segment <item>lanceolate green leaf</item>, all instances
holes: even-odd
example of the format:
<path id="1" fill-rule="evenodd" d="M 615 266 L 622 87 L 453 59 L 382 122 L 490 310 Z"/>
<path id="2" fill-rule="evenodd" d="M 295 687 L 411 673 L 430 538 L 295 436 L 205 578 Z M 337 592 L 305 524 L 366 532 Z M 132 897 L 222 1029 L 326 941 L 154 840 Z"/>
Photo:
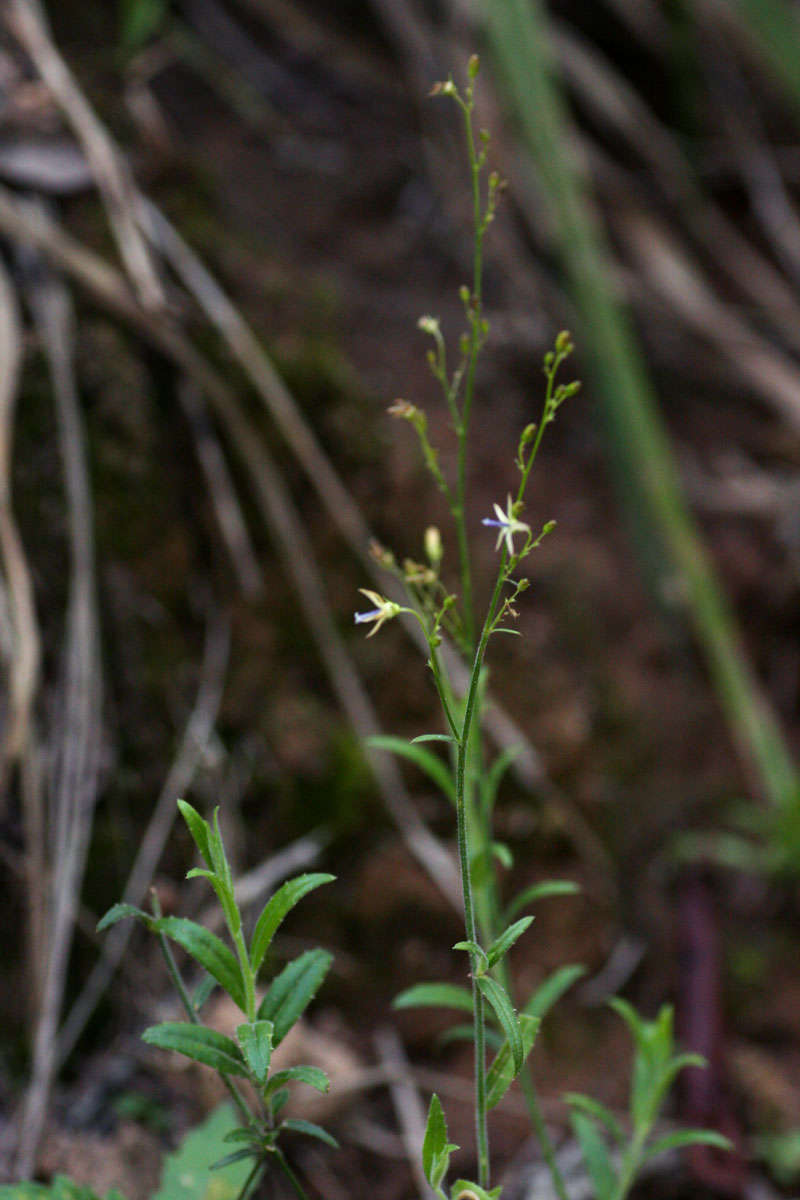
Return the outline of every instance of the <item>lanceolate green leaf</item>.
<path id="1" fill-rule="evenodd" d="M 492 1109 L 502 1098 L 518 1073 L 515 1069 L 511 1050 L 507 1039 L 498 1052 L 489 1069 L 487 1076 L 487 1106 Z M 540 1023 L 538 1018 L 523 1014 L 518 1018 L 523 1047 L 523 1062 L 528 1057 L 534 1044 Z"/>
<path id="2" fill-rule="evenodd" d="M 324 1071 L 312 1066 L 299 1065 L 284 1070 L 276 1071 L 270 1078 L 267 1094 L 271 1094 L 286 1083 L 291 1082 L 302 1082 L 314 1088 L 321 1093 L 327 1093 L 330 1089 L 330 1081 Z"/>
<path id="3" fill-rule="evenodd" d="M 257 1020 L 253 1023 L 242 1023 L 236 1030 L 239 1046 L 245 1061 L 257 1084 L 262 1087 L 267 1081 L 271 1056 L 273 1026 L 269 1020 Z"/>
<path id="4" fill-rule="evenodd" d="M 680 1149 L 695 1145 L 707 1145 L 725 1151 L 730 1151 L 734 1148 L 731 1141 L 716 1131 L 691 1129 L 673 1132 L 653 1142 L 647 1149 L 644 1156 L 645 1161 L 652 1159 L 665 1152 L 675 1149 Z"/>
<path id="5" fill-rule="evenodd" d="M 212 866 L 210 847 L 210 826 L 192 806 L 183 800 L 178 800 L 177 804 L 192 837 L 202 857 L 208 866 Z"/>
<path id="6" fill-rule="evenodd" d="M 165 1023 L 146 1029 L 142 1036 L 145 1042 L 165 1050 L 174 1051 L 226 1074 L 247 1077 L 247 1072 L 241 1052 L 233 1040 L 204 1026 L 191 1023 Z"/>
<path id="7" fill-rule="evenodd" d="M 97 924 L 97 932 L 102 932 L 119 921 L 128 918 L 134 918 L 141 921 L 150 929 L 154 928 L 155 918 L 143 910 L 131 904 L 125 903 L 116 903 L 104 915 Z"/>
<path id="8" fill-rule="evenodd" d="M 329 874 L 315 873 L 302 875 L 286 882 L 269 900 L 259 916 L 253 935 L 250 950 L 251 969 L 256 973 L 261 965 L 277 929 L 287 914 L 307 893 L 323 884 L 333 881 L 335 877 Z"/>
<path id="9" fill-rule="evenodd" d="M 222 986 L 240 1008 L 244 1011 L 246 1007 L 244 986 L 239 965 L 232 951 L 218 937 L 202 926 L 185 918 L 163 917 L 156 922 L 155 928 L 180 945 L 206 969 Z"/>
<path id="10" fill-rule="evenodd" d="M 291 1130 L 295 1132 L 302 1133 L 322 1141 L 333 1148 L 338 1148 L 339 1144 L 337 1140 L 327 1131 L 318 1125 L 305 1119 L 292 1118 L 281 1121 L 281 1129 Z"/>
<path id="11" fill-rule="evenodd" d="M 469 990 L 461 986 L 444 983 L 424 983 L 413 986 L 393 999 L 393 1007 L 397 1009 L 412 1007 L 439 1007 L 454 1008 L 471 1013 L 473 1008 L 472 996 Z"/>
<path id="12" fill-rule="evenodd" d="M 609 1200 L 615 1195 L 616 1177 L 607 1148 L 593 1120 L 581 1112 L 572 1110 L 571 1121 L 576 1137 L 580 1144 L 586 1166 L 594 1187 L 596 1200 Z"/>
<path id="13" fill-rule="evenodd" d="M 446 1120 L 438 1097 L 435 1093 L 431 1096 L 422 1150 L 423 1170 L 428 1181 L 434 1189 L 438 1189 L 447 1172 L 451 1153 L 459 1148 L 448 1141 Z"/>
<path id="14" fill-rule="evenodd" d="M 443 760 L 431 752 L 421 747 L 418 743 L 412 744 L 401 738 L 388 735 L 380 735 L 368 738 L 368 745 L 374 748 L 388 751 L 415 763 L 436 785 L 451 802 L 455 805 L 455 787 L 451 771 Z"/>
<path id="15" fill-rule="evenodd" d="M 599 1123 L 603 1124 L 621 1146 L 624 1142 L 625 1138 L 623 1129 L 614 1115 L 607 1107 L 600 1102 L 590 1097 L 580 1093 L 566 1093 L 563 1098 L 572 1109 L 582 1112 Z"/>
<path id="16" fill-rule="evenodd" d="M 223 879 L 210 870 L 203 868 L 192 868 L 187 874 L 187 879 L 199 877 L 205 878 L 215 890 L 223 910 L 226 922 L 234 938 L 241 928 L 241 917 L 234 898 L 232 887 Z"/>
<path id="17" fill-rule="evenodd" d="M 527 929 L 533 921 L 533 916 L 527 916 L 520 919 L 506 929 L 488 948 L 486 952 L 490 968 L 499 962 L 518 939 Z"/>
<path id="18" fill-rule="evenodd" d="M 477 978 L 477 985 L 491 1006 L 506 1037 L 511 1051 L 515 1075 L 519 1073 L 524 1061 L 524 1053 L 523 1042 L 517 1018 L 509 997 L 502 985 L 489 976 L 481 976 Z"/>
<path id="19" fill-rule="evenodd" d="M 586 968 L 580 965 L 573 964 L 563 966 L 552 973 L 531 995 L 523 1010 L 526 1014 L 543 1018 L 566 991 L 586 972 Z"/>
<path id="20" fill-rule="evenodd" d="M 279 1044 L 313 998 L 327 973 L 332 961 L 332 955 L 321 949 L 315 949 L 306 952 L 287 965 L 273 981 L 262 1001 L 258 1011 L 258 1016 L 273 1022 L 273 1046 Z"/>
<path id="21" fill-rule="evenodd" d="M 541 899 L 579 894 L 580 886 L 569 880 L 551 880 L 534 884 L 520 892 L 509 904 L 504 915 L 504 920 L 511 920 L 523 907 L 529 907 Z"/>

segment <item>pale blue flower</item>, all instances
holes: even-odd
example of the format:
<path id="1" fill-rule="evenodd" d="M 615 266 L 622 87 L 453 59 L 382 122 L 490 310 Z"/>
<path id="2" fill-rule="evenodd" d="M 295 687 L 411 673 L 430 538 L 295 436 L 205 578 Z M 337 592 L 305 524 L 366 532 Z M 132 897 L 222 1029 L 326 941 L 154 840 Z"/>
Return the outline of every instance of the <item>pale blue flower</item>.
<path id="1" fill-rule="evenodd" d="M 362 588 L 358 590 L 367 597 L 376 607 L 368 611 L 354 614 L 355 624 L 374 623 L 374 627 L 367 636 L 370 637 L 377 633 L 383 623 L 397 615 L 401 610 L 401 606 L 373 591 Z"/>
<path id="2" fill-rule="evenodd" d="M 496 544 L 496 551 L 504 541 L 509 554 L 513 556 L 515 552 L 513 542 L 514 535 L 518 533 L 530 534 L 530 529 L 528 525 L 517 520 L 513 513 L 513 505 L 510 494 L 507 498 L 507 508 L 505 513 L 496 502 L 493 506 L 496 518 L 483 518 L 482 525 L 498 528 L 499 531 Z"/>

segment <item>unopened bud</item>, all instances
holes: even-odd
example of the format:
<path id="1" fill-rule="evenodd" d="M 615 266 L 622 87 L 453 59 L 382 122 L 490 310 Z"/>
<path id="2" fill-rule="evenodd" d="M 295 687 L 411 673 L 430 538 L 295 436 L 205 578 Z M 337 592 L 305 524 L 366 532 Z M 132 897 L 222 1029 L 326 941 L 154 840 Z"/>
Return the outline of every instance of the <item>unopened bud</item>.
<path id="1" fill-rule="evenodd" d="M 566 330 L 562 330 L 557 336 L 555 342 L 555 349 L 560 354 L 569 353 L 573 348 L 570 333 Z"/>
<path id="2" fill-rule="evenodd" d="M 474 80 L 477 76 L 480 68 L 480 61 L 477 54 L 473 54 L 468 61 L 468 73 L 470 80 Z"/>
<path id="3" fill-rule="evenodd" d="M 426 530 L 424 536 L 424 542 L 425 552 L 430 562 L 433 566 L 437 566 L 441 562 L 443 555 L 443 548 L 442 541 L 439 529 L 435 526 L 429 526 Z"/>
<path id="4" fill-rule="evenodd" d="M 420 330 L 435 337 L 439 332 L 439 322 L 437 318 L 429 315 L 423 315 L 417 320 L 417 325 Z"/>
<path id="5" fill-rule="evenodd" d="M 535 423 L 529 423 L 522 432 L 520 439 L 520 445 L 523 446 L 529 444 L 533 439 L 535 435 L 537 427 Z"/>

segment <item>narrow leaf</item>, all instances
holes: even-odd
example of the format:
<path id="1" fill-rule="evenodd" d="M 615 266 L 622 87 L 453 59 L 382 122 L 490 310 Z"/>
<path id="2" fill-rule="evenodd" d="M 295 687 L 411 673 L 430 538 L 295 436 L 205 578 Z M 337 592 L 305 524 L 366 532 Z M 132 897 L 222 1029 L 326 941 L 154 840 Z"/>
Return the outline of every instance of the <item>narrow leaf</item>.
<path id="1" fill-rule="evenodd" d="M 206 971 L 191 1000 L 196 1013 L 199 1013 L 209 998 L 218 982 L 210 975 Z"/>
<path id="2" fill-rule="evenodd" d="M 183 918 L 165 917 L 155 922 L 155 929 L 175 941 L 194 958 L 221 984 L 237 1005 L 244 1011 L 246 1006 L 244 986 L 240 966 L 231 950 L 221 939 L 199 924 Z"/>
<path id="3" fill-rule="evenodd" d="M 533 916 L 527 916 L 520 919 L 506 929 L 487 949 L 487 955 L 490 968 L 500 961 L 518 939 L 527 929 L 534 920 Z"/>
<path id="4" fill-rule="evenodd" d="M 271 1094 L 283 1085 L 289 1082 L 302 1082 L 314 1088 L 319 1092 L 325 1094 L 330 1091 L 330 1081 L 324 1071 L 316 1067 L 304 1065 L 300 1065 L 283 1070 L 277 1071 L 270 1077 L 267 1094 Z"/>
<path id="5" fill-rule="evenodd" d="M 333 881 L 335 877 L 329 874 L 315 873 L 301 875 L 284 883 L 266 904 L 259 917 L 253 935 L 250 950 L 251 966 L 254 972 L 258 971 L 268 950 L 275 932 L 287 914 L 307 893 L 323 884 Z"/>
<path id="6" fill-rule="evenodd" d="M 719 1133 L 711 1130 L 680 1130 L 664 1136 L 651 1144 L 647 1149 L 644 1157 L 645 1161 L 649 1160 L 665 1152 L 695 1145 L 707 1145 L 723 1151 L 732 1151 L 734 1147 L 730 1140 Z"/>
<path id="7" fill-rule="evenodd" d="M 579 1110 L 605 1126 L 620 1145 L 624 1144 L 625 1138 L 624 1131 L 614 1115 L 607 1107 L 600 1102 L 586 1095 L 579 1093 L 566 1093 L 563 1098 L 573 1110 Z"/>
<path id="8" fill-rule="evenodd" d="M 456 798 L 454 781 L 448 766 L 441 758 L 417 745 L 413 745 L 401 738 L 389 735 L 377 735 L 367 739 L 367 744 L 374 748 L 388 751 L 415 763 L 436 785 L 454 805 Z"/>
<path id="9" fill-rule="evenodd" d="M 474 1024 L 460 1024 L 443 1031 L 437 1038 L 437 1046 L 442 1047 L 454 1041 L 474 1041 Z M 498 1051 L 505 1043 L 501 1034 L 491 1026 L 487 1026 L 484 1031 L 484 1036 L 486 1044 L 489 1048 Z"/>
<path id="10" fill-rule="evenodd" d="M 333 1148 L 339 1149 L 339 1143 L 330 1133 L 315 1123 L 302 1119 L 294 1118 L 284 1120 L 281 1124 L 280 1128 L 290 1130 L 308 1135 L 322 1141 Z"/>
<path id="11" fill-rule="evenodd" d="M 272 982 L 259 1007 L 258 1016 L 273 1022 L 273 1046 L 278 1046 L 290 1029 L 302 1014 L 315 995 L 326 975 L 332 962 L 332 955 L 320 948 L 306 952 L 288 964 Z"/>
<path id="12" fill-rule="evenodd" d="M 487 1073 L 487 1103 L 489 1108 L 495 1107 L 502 1098 L 518 1073 L 515 1069 L 509 1042 L 506 1040 L 498 1052 Z M 540 1024 L 540 1019 L 522 1013 L 519 1018 L 519 1028 L 523 1046 L 523 1064 L 533 1047 Z"/>
<path id="13" fill-rule="evenodd" d="M 462 986 L 443 983 L 423 983 L 411 987 L 398 995 L 392 1002 L 392 1006 L 397 1009 L 412 1007 L 437 1007 L 454 1008 L 472 1013 L 473 1008 L 472 993 Z"/>
<path id="14" fill-rule="evenodd" d="M 456 744 L 456 740 L 452 735 L 440 734 L 423 734 L 412 738 L 409 744 L 413 745 L 425 742 L 437 741 L 438 742 L 446 742 Z"/>
<path id="15" fill-rule="evenodd" d="M 486 811 L 491 812 L 494 808 L 501 781 L 506 771 L 520 753 L 520 746 L 512 746 L 503 751 L 492 763 L 481 784 L 483 803 Z"/>
<path id="16" fill-rule="evenodd" d="M 554 897 L 579 894 L 581 888 L 575 882 L 564 880 L 554 880 L 534 884 L 520 892 L 509 904 L 504 915 L 504 920 L 509 920 L 524 908 L 529 906 L 542 899 Z"/>
<path id="17" fill-rule="evenodd" d="M 500 1025 L 506 1035 L 511 1051 L 514 1067 L 514 1075 L 518 1074 L 524 1062 L 524 1051 L 522 1038 L 516 1015 L 506 990 L 494 979 L 489 976 L 479 976 L 476 981 L 480 990 L 493 1009 Z"/>
<path id="18" fill-rule="evenodd" d="M 152 931 L 155 921 L 154 917 L 136 906 L 126 903 L 116 903 L 105 913 L 96 926 L 96 932 L 102 932 L 119 921 L 131 917 L 141 921 Z"/>
<path id="19" fill-rule="evenodd" d="M 213 1030 L 197 1024 L 176 1022 L 162 1024 L 146 1029 L 141 1037 L 148 1044 L 179 1053 L 225 1074 L 247 1077 L 247 1071 L 239 1048 L 233 1040 Z"/>
<path id="20" fill-rule="evenodd" d="M 202 857 L 210 868 L 212 864 L 210 848 L 210 826 L 192 806 L 183 800 L 178 800 L 177 805 L 193 839 Z"/>
<path id="21" fill-rule="evenodd" d="M 232 888 L 226 881 L 218 876 L 214 871 L 203 868 L 192 868 L 187 872 L 186 879 L 200 877 L 205 878 L 214 889 L 220 902 L 228 928 L 234 938 L 238 933 L 241 927 L 241 919 Z"/>
<path id="22" fill-rule="evenodd" d="M 552 973 L 531 995 L 523 1010 L 527 1014 L 543 1018 L 566 991 L 586 972 L 586 968 L 580 965 L 573 964 L 563 966 Z"/>
<path id="23" fill-rule="evenodd" d="M 434 1092 L 430 1101 L 422 1151 L 423 1169 L 426 1177 L 433 1188 L 437 1190 L 447 1172 L 451 1153 L 459 1147 L 448 1142 L 446 1119 L 438 1097 Z"/>
<path id="24" fill-rule="evenodd" d="M 265 1084 L 268 1076 L 271 1056 L 273 1027 L 271 1021 L 261 1019 L 251 1023 L 244 1023 L 236 1028 L 237 1039 L 245 1061 L 260 1088 Z"/>
<path id="25" fill-rule="evenodd" d="M 577 1139 L 580 1144 L 586 1166 L 594 1186 L 596 1200 L 609 1200 L 615 1194 L 616 1176 L 607 1148 L 593 1120 L 583 1113 L 574 1110 L 571 1114 L 571 1122 Z"/>

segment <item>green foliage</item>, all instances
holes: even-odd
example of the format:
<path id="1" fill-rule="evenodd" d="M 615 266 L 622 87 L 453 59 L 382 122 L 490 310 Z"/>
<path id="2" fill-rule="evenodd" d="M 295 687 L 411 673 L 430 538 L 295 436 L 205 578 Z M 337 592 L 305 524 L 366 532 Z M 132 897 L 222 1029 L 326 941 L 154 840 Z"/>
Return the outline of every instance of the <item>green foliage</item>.
<path id="1" fill-rule="evenodd" d="M 255 927 L 249 952 L 242 931 L 242 918 L 235 898 L 234 885 L 220 831 L 217 811 L 210 824 L 184 800 L 178 806 L 206 867 L 189 870 L 188 877 L 206 878 L 219 900 L 231 945 L 198 923 L 182 918 L 161 916 L 156 899 L 153 915 L 127 904 L 115 904 L 97 926 L 104 930 L 123 918 L 135 918 L 156 935 L 189 1020 L 163 1023 L 145 1030 L 143 1038 L 146 1043 L 181 1055 L 219 1072 L 238 1109 L 240 1127 L 224 1129 L 223 1143 L 238 1142 L 238 1149 L 225 1153 L 225 1147 L 217 1147 L 215 1167 L 245 1171 L 241 1182 L 230 1187 L 220 1175 L 206 1190 L 170 1193 L 169 1200 L 183 1194 L 216 1200 L 244 1196 L 258 1173 L 270 1162 L 286 1173 L 298 1195 L 304 1194 L 279 1148 L 283 1133 L 301 1132 L 335 1146 L 333 1137 L 312 1122 L 276 1119 L 288 1096 L 287 1085 L 301 1083 L 326 1092 L 330 1082 L 317 1067 L 299 1066 L 270 1074 L 272 1052 L 313 999 L 330 966 L 331 956 L 322 950 L 310 950 L 284 968 L 270 984 L 260 1006 L 256 1007 L 256 981 L 277 928 L 295 905 L 312 890 L 334 879 L 330 874 L 306 874 L 285 882 L 264 906 Z M 224 989 L 246 1018 L 236 1029 L 236 1041 L 202 1024 L 199 1011 L 216 983 Z M 194 998 L 190 998 L 169 944 L 177 943 L 205 974 Z M 185 1154 L 206 1153 L 213 1140 L 210 1134 L 184 1147 Z M 246 1080 L 256 1093 L 256 1105 L 246 1099 L 236 1086 L 236 1079 Z M 195 1179 L 193 1169 L 186 1168 L 180 1178 Z"/>
<path id="2" fill-rule="evenodd" d="M 22 1182 L 0 1186 L 0 1200 L 101 1200 L 90 1188 L 77 1184 L 66 1176 L 58 1175 L 47 1185 L 31 1182 Z M 107 1193 L 105 1200 L 126 1200 L 119 1191 L 113 1189 Z"/>
<path id="3" fill-rule="evenodd" d="M 598 1101 L 580 1094 L 568 1094 L 565 1098 L 570 1106 L 572 1128 L 581 1147 L 585 1164 L 593 1183 L 596 1200 L 625 1200 L 643 1163 L 669 1150 L 702 1144 L 724 1150 L 732 1148 L 728 1140 L 714 1131 L 694 1129 L 680 1130 L 655 1138 L 653 1132 L 668 1091 L 678 1074 L 685 1068 L 705 1065 L 701 1055 L 675 1052 L 672 1008 L 665 1004 L 652 1022 L 643 1019 L 627 1001 L 615 997 L 609 1003 L 627 1024 L 633 1038 L 635 1051 L 631 1080 L 629 1108 L 630 1131 L 627 1135 L 614 1115 Z"/>
<path id="4" fill-rule="evenodd" d="M 153 1200 L 237 1200 L 251 1169 L 245 1160 L 211 1169 L 228 1151 L 230 1134 L 237 1130 L 237 1116 L 232 1106 L 227 1103 L 218 1108 L 186 1137 L 176 1152 L 167 1156 L 162 1171 L 160 1187 Z"/>

